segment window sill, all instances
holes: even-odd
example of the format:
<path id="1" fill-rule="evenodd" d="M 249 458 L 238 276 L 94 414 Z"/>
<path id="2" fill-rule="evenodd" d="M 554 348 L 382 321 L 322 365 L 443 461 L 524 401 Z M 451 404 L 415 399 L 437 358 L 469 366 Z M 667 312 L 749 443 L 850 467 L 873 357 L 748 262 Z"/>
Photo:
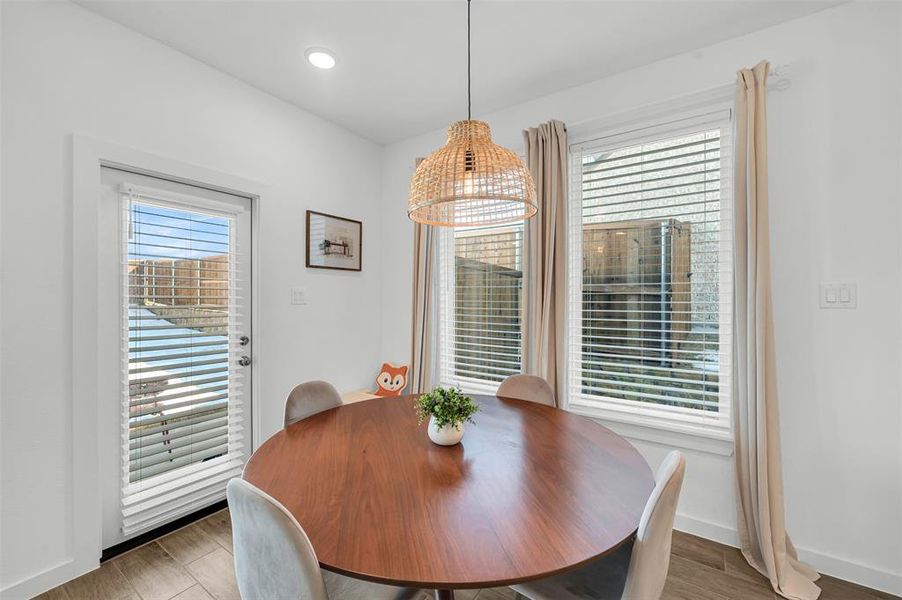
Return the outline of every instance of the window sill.
<path id="1" fill-rule="evenodd" d="M 605 407 L 603 403 L 588 401 L 571 402 L 563 408 L 568 411 L 597 421 L 627 439 L 654 443 L 665 446 L 730 457 L 734 451 L 732 433 L 728 426 L 718 426 L 656 415 Z M 479 380 L 458 378 L 441 384 L 450 387 L 458 387 L 465 393 L 494 395 L 497 391 L 499 383 Z"/>
<path id="2" fill-rule="evenodd" d="M 571 402 L 566 408 L 569 412 L 590 418 L 608 427 L 616 433 L 628 439 L 654 443 L 667 446 L 724 456 L 731 456 L 735 450 L 730 430 L 724 427 L 716 427 L 701 425 L 669 419 L 608 409 L 595 403 L 577 403 Z"/>

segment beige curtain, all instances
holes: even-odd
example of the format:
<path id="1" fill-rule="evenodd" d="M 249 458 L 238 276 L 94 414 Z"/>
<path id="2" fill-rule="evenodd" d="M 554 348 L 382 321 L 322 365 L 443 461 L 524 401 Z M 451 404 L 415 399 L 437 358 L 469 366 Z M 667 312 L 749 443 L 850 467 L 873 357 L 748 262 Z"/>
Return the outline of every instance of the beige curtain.
<path id="1" fill-rule="evenodd" d="M 742 553 L 750 565 L 769 578 L 775 591 L 787 599 L 813 600 L 819 596 L 821 590 L 812 582 L 820 576 L 800 561 L 785 529 L 784 500 L 776 381 L 770 274 L 767 179 L 766 89 L 769 63 L 764 60 L 752 69 L 744 69 L 738 72 L 736 108 L 735 191 L 735 311 L 734 424 L 737 494 L 738 531 Z"/>
<path id="2" fill-rule="evenodd" d="M 412 338 L 409 393 L 423 393 L 432 388 L 434 364 L 434 351 L 433 346 L 435 301 L 433 297 L 433 281 L 435 261 L 436 237 L 432 226 L 414 223 L 413 255 Z M 420 158 L 416 162 L 417 166 L 424 159 Z"/>
<path id="3" fill-rule="evenodd" d="M 526 286 L 525 369 L 527 373 L 541 376 L 551 385 L 559 406 L 564 393 L 566 366 L 564 361 L 566 289 L 565 283 L 566 267 L 565 261 L 568 154 L 567 130 L 565 124 L 559 121 L 551 121 L 537 127 L 524 130 L 524 135 L 528 167 L 536 184 L 538 213 L 526 223 Z"/>

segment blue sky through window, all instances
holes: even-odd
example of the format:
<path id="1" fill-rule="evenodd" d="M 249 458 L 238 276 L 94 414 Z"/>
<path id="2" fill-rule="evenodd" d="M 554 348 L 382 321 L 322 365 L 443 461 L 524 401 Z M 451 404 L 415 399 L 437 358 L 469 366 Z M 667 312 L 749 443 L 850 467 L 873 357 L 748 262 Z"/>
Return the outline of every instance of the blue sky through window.
<path id="1" fill-rule="evenodd" d="M 166 208 L 134 201 L 130 208 L 131 223 L 129 241 L 129 259 L 198 259 L 218 255 L 227 254 L 229 250 L 229 219 L 208 215 L 192 211 Z"/>

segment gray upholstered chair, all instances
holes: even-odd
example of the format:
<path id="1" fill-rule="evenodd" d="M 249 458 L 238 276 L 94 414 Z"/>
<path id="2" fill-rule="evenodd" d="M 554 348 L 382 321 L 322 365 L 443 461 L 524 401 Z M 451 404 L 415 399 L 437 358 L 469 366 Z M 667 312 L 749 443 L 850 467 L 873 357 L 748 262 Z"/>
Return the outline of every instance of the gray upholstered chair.
<path id="1" fill-rule="evenodd" d="M 534 402 L 554 407 L 556 404 L 553 391 L 547 382 L 542 378 L 537 376 L 520 374 L 508 376 L 501 384 L 496 393 L 497 396 Z"/>
<path id="2" fill-rule="evenodd" d="M 366 582 L 321 570 L 312 544 L 294 517 L 277 501 L 246 481 L 238 478 L 229 481 L 227 489 L 228 504 L 232 523 L 235 571 L 240 595 L 245 600 L 401 600 L 416 598 L 422 591 Z"/>
<path id="3" fill-rule="evenodd" d="M 299 384 L 290 392 L 285 405 L 284 422 L 285 427 L 318 413 L 342 405 L 342 398 L 338 391 L 328 382 L 315 380 Z"/>
<path id="4" fill-rule="evenodd" d="M 685 469 L 685 457 L 675 450 L 665 458 L 656 475 L 656 484 L 642 515 L 635 540 L 608 556 L 576 570 L 546 579 L 512 586 L 515 592 L 532 600 L 658 600 L 664 587 L 669 566 L 673 524 Z"/>

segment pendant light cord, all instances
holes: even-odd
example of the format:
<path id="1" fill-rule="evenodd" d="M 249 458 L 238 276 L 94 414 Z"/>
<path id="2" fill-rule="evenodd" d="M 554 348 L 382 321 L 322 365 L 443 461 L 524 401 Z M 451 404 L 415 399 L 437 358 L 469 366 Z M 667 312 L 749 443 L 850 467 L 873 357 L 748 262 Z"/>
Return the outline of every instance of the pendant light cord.
<path id="1" fill-rule="evenodd" d="M 467 88 L 468 120 L 471 120 L 471 52 L 470 29 L 471 29 L 470 20 L 470 14 L 471 0 L 467 0 Z"/>

